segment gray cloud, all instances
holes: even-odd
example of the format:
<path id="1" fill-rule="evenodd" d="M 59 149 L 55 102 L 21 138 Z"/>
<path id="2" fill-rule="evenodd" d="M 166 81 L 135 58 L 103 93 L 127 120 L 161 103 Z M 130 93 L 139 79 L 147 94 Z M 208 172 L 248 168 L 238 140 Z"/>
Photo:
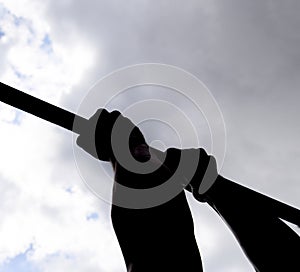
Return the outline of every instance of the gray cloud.
<path id="1" fill-rule="evenodd" d="M 299 2 L 295 1 L 207 1 L 190 1 L 186 3 L 179 1 L 129 1 L 114 1 L 49 1 L 46 15 L 51 23 L 53 39 L 71 46 L 79 39 L 88 41 L 98 50 L 94 63 L 78 86 L 74 87 L 72 94 L 64 97 L 61 104 L 74 110 L 91 85 L 100 77 L 117 68 L 141 62 L 160 62 L 175 65 L 185 69 L 199 77 L 210 89 L 217 100 L 224 115 L 228 134 L 227 156 L 222 172 L 228 177 L 299 207 L 299 175 L 297 169 L 300 162 L 299 96 L 300 34 Z M 233 266 L 238 271 L 249 271 L 245 260 L 241 261 L 237 254 L 238 248 L 229 232 L 224 232 L 223 225 L 219 224 L 215 231 L 224 235 L 220 241 L 218 253 L 203 261 L 208 271 L 233 271 Z M 216 222 L 210 219 L 211 214 L 206 214 L 201 223 L 211 226 Z M 193 211 L 198 209 L 193 205 Z M 195 219 L 199 220 L 200 214 Z"/>

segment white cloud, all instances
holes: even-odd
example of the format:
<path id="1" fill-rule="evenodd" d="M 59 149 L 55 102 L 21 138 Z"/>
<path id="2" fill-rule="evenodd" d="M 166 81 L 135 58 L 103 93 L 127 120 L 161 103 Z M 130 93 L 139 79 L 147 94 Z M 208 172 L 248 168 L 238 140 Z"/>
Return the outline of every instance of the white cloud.
<path id="1" fill-rule="evenodd" d="M 29 260 L 42 271 L 50 271 L 56 266 L 56 271 L 67 271 L 69 266 L 74 271 L 92 271 L 99 269 L 110 271 L 118 271 L 123 265 L 120 250 L 109 223 L 109 207 L 105 205 L 100 206 L 91 194 L 87 192 L 76 171 L 75 164 L 63 160 L 59 150 L 63 139 L 71 145 L 71 134 L 66 134 L 43 121 L 18 111 L 5 105 L 1 105 L 1 140 L 0 145 L 1 155 L 0 162 L 1 184 L 1 212 L 2 219 L 0 225 L 0 263 L 12 259 L 19 254 L 25 252 L 32 243 L 33 249 L 30 253 Z M 72 86 L 78 82 L 86 69 L 91 65 L 93 50 L 87 43 L 79 41 L 73 46 L 69 44 L 60 44 L 52 40 L 50 25 L 43 19 L 43 12 L 44 4 L 40 5 L 38 1 L 28 1 L 21 5 L 15 1 L 5 1 L 4 6 L 4 15 L 1 19 L 1 30 L 6 34 L 2 46 L 7 48 L 2 68 L 1 81 L 21 89 L 52 103 L 59 104 L 61 94 L 70 92 Z M 87 220 L 88 215 L 98 212 L 98 220 Z M 119 255 L 119 261 L 109 261 Z M 73 150 L 69 149 L 70 155 Z"/>

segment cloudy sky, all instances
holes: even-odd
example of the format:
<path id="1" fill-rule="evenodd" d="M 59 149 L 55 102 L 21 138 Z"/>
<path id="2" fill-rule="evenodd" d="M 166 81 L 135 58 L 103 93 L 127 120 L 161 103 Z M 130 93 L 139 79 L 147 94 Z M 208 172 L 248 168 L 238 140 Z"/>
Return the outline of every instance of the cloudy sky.
<path id="1" fill-rule="evenodd" d="M 300 2 L 295 0 L 284 1 L 276 0 L 231 0 L 225 1 L 207 0 L 175 1 L 168 0 L 157 2 L 145 0 L 128 1 L 112 0 L 108 1 L 76 0 L 46 1 L 24 0 L 0 0 L 0 80 L 42 99 L 75 112 L 91 86 L 100 78 L 124 66 L 147 62 L 163 63 L 177 66 L 193 74 L 203 81 L 217 101 L 223 114 L 227 133 L 227 150 L 221 173 L 233 180 L 300 208 L 299 192 L 300 138 L 299 104 L 300 100 L 300 53 Z M 73 139 L 71 133 L 39 119 L 1 104 L 0 109 L 0 209 L 1 213 L 0 230 L 0 271 L 46 272 L 51 271 L 125 271 L 122 255 L 112 229 L 109 215 L 110 205 L 99 199 L 86 187 L 77 170 L 73 155 Z M 205 271 L 253 271 L 227 227 L 208 206 L 189 200 L 195 220 L 196 236 L 203 259 Z M 121 100 L 129 104 L 136 101 L 129 95 Z M 86 156 L 87 164 L 93 159 Z"/>

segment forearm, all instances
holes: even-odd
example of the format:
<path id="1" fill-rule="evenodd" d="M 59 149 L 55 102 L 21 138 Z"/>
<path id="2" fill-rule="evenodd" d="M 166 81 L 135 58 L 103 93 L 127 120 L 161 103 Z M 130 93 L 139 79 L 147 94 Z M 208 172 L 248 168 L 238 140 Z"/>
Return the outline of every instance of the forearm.
<path id="1" fill-rule="evenodd" d="M 235 236 L 241 247 L 257 271 L 293 271 L 300 266 L 299 252 L 300 250 L 300 240 L 298 235 L 283 222 L 280 220 L 274 211 L 274 207 L 271 206 L 272 202 L 263 195 L 238 184 L 221 176 L 219 176 L 215 183 L 207 193 L 208 203 L 222 218 L 227 224 Z"/>
<path id="2" fill-rule="evenodd" d="M 127 268 L 134 272 L 157 271 L 202 271 L 201 259 L 194 235 L 193 221 L 191 215 L 184 193 L 183 192 L 170 201 L 162 205 L 147 209 L 128 209 L 115 206 L 112 207 L 112 219 L 114 228 L 123 253 Z"/>
<path id="3" fill-rule="evenodd" d="M 128 271 L 142 272 L 149 271 L 202 271 L 202 267 L 200 255 L 194 235 L 194 229 L 192 216 L 182 186 L 182 191 L 172 199 L 165 203 L 157 206 L 145 209 L 130 209 L 112 205 L 112 220 L 116 235 L 120 244 L 124 257 Z M 156 186 L 168 180 L 173 173 L 172 170 L 176 169 L 180 158 L 180 151 L 174 149 L 170 152 L 163 152 L 152 148 L 150 149 L 151 159 L 150 163 L 158 166 L 158 170 L 146 175 L 130 172 L 117 163 L 114 168 L 116 173 L 115 180 L 116 180 L 113 198 L 115 204 L 120 197 L 122 200 L 122 191 L 118 189 L 120 183 L 125 186 L 142 189 Z M 139 149 L 138 156 L 141 152 Z"/>

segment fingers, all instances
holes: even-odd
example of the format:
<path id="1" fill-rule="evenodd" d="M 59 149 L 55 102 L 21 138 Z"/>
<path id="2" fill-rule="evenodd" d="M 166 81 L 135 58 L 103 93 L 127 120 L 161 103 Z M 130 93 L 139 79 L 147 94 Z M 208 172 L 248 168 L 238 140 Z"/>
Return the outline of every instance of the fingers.
<path id="1" fill-rule="evenodd" d="M 97 155 L 95 143 L 95 134 L 97 122 L 96 119 L 101 114 L 98 110 L 89 120 L 84 128 L 81 128 L 81 134 L 77 137 L 76 142 L 76 144 L 88 153 L 97 159 Z"/>
<path id="2" fill-rule="evenodd" d="M 217 165 L 216 161 L 214 157 L 207 154 L 205 150 L 201 148 L 200 151 L 200 158 L 199 165 L 193 178 L 190 184 L 191 186 L 191 191 L 193 195 L 198 201 L 202 202 L 206 202 L 206 198 L 207 192 L 211 187 L 214 183 L 218 175 L 217 166 Z"/>
<path id="3" fill-rule="evenodd" d="M 78 137 L 76 141 L 77 145 L 83 149 L 94 157 L 101 160 L 107 161 L 113 158 L 111 144 L 112 146 L 112 134 L 114 130 L 118 134 L 114 134 L 115 144 L 129 144 L 122 140 L 127 133 L 130 133 L 129 146 L 131 150 L 138 146 L 142 144 L 146 144 L 145 140 L 141 132 L 131 121 L 131 120 L 123 116 L 119 111 L 115 110 L 110 112 L 105 109 L 98 109 L 91 118 L 90 117 L 86 125 L 86 127 L 81 129 L 82 133 Z M 137 150 L 137 154 L 139 155 L 139 159 L 143 160 L 142 155 L 148 155 L 144 152 L 141 152 L 141 150 Z"/>
<path id="4" fill-rule="evenodd" d="M 107 133 L 109 125 L 111 122 L 112 117 L 111 113 L 106 110 L 101 108 L 96 111 L 89 119 L 85 127 L 81 129 L 81 134 L 77 137 L 76 144 L 88 153 L 97 159 L 103 160 L 107 161 L 107 157 L 104 159 L 98 156 L 97 149 L 97 145 L 99 145 L 96 140 L 96 133 L 97 127 L 101 126 L 100 130 L 104 133 Z M 116 111 L 113 115 L 114 116 L 119 115 L 120 113 Z M 103 137 L 101 137 L 101 141 Z"/>

